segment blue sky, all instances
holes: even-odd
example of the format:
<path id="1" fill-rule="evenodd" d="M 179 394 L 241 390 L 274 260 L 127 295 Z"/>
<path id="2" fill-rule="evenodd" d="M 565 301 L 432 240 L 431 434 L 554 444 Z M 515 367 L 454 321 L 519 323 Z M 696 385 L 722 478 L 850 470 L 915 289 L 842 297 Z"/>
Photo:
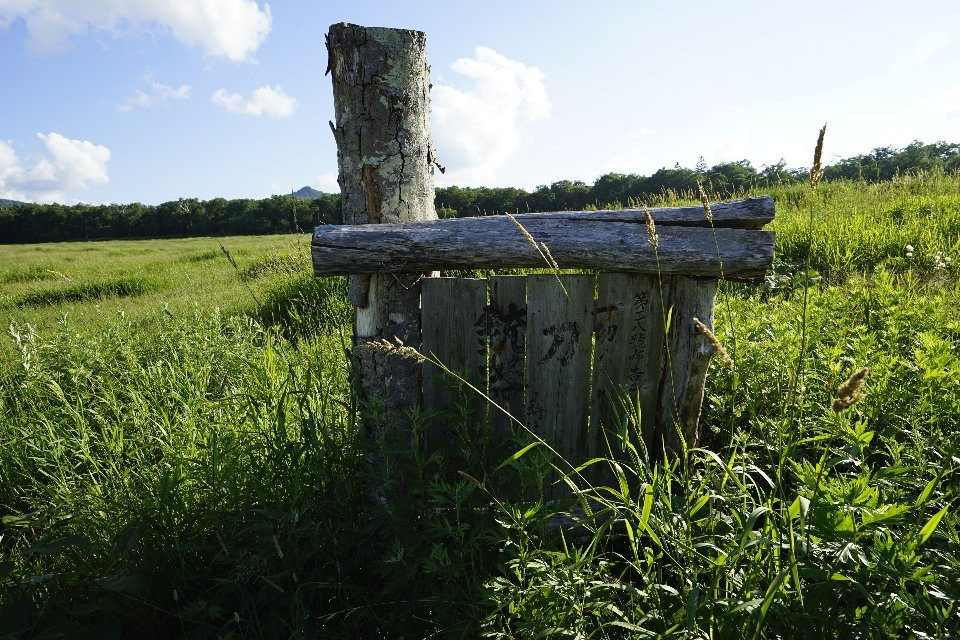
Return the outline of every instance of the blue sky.
<path id="1" fill-rule="evenodd" d="M 663 166 L 748 159 L 758 167 L 785 159 L 790 166 L 808 166 L 819 125 L 829 121 L 826 156 L 833 160 L 887 145 L 902 146 L 915 139 L 960 141 L 960 4 L 954 1 L 662 2 L 411 2 L 366 1 L 349 3 L 239 0 L 0 0 L 0 198 L 69 202 L 158 202 L 184 197 L 264 197 L 308 185 L 335 191 L 336 153 L 327 122 L 334 117 L 323 37 L 331 23 L 342 22 L 425 30 L 433 82 L 433 131 L 439 159 L 449 170 L 436 184 L 532 187 L 561 179 L 592 181 L 607 171 L 650 173 Z"/>

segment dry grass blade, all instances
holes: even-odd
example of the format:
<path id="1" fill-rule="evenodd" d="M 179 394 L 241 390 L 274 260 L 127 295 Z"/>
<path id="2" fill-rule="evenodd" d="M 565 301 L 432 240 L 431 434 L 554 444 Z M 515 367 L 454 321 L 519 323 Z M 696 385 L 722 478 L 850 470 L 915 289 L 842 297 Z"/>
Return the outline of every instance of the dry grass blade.
<path id="1" fill-rule="evenodd" d="M 256 304 L 258 308 L 263 306 L 260 300 L 250 285 L 248 281 L 244 278 L 243 273 L 235 260 L 227 248 L 222 243 L 218 243 L 221 251 L 233 268 L 246 289 Z"/>
<path id="2" fill-rule="evenodd" d="M 713 213 L 711 208 L 704 188 L 701 182 L 698 179 L 697 183 L 699 194 L 704 211 L 706 220 L 712 224 L 713 224 Z"/>
<path id="3" fill-rule="evenodd" d="M 560 277 L 560 266 L 552 255 L 546 243 L 542 242 L 538 243 L 529 232 L 514 216 L 509 213 L 504 213 L 519 230 L 524 237 L 538 252 L 549 268 L 553 270 L 554 274 L 564 293 L 564 297 L 569 297 L 567 290 Z"/>

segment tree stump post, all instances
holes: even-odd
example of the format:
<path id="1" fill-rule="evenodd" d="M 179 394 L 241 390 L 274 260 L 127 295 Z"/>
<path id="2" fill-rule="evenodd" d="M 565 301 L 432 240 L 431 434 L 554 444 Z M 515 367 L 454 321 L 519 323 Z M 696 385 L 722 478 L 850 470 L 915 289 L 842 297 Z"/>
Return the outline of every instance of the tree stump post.
<path id="1" fill-rule="evenodd" d="M 429 69 L 426 56 L 426 38 L 424 32 L 383 28 L 371 28 L 342 23 L 331 26 L 327 35 L 328 71 L 332 77 L 336 124 L 330 122 L 336 141 L 343 216 L 345 224 L 368 224 L 404 222 L 437 219 L 434 206 L 433 151 L 429 129 Z M 379 408 L 375 415 L 366 415 L 365 426 L 375 439 L 388 434 L 406 436 L 394 430 L 401 424 L 404 409 L 421 407 L 421 365 L 414 360 L 363 347 L 371 341 L 400 339 L 405 345 L 420 348 L 420 279 L 424 273 L 378 273 L 350 276 L 349 298 L 356 308 L 352 353 L 358 372 L 357 389 L 366 406 Z"/>

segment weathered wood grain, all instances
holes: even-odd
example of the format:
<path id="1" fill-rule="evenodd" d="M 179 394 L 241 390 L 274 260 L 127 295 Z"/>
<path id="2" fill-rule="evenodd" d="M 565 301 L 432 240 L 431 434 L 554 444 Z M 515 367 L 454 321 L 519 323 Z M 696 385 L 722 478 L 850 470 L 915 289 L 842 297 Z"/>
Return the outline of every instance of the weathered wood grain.
<path id="1" fill-rule="evenodd" d="M 699 318 L 709 329 L 713 327 L 715 298 L 717 285 L 716 280 L 698 280 L 682 277 L 673 277 L 670 297 L 672 309 L 667 346 L 669 353 L 660 386 L 659 408 L 656 427 L 649 446 L 656 460 L 664 451 L 676 453 L 682 449 L 680 439 L 681 435 L 687 447 L 696 447 L 699 436 L 699 418 L 707 372 L 713 349 L 706 338 L 695 326 L 693 318 Z"/>
<path id="2" fill-rule="evenodd" d="M 760 279 L 773 262 L 774 232 L 742 229 L 658 226 L 659 248 L 656 255 L 649 241 L 645 225 L 637 222 L 600 221 L 543 217 L 530 220 L 523 225 L 536 241 L 545 243 L 561 268 L 652 273 L 662 273 L 743 279 Z M 460 268 L 545 267 L 544 259 L 517 227 L 504 215 L 482 218 L 469 218 L 420 223 L 317 227 L 313 238 L 312 253 L 315 273 L 319 275 L 438 270 Z"/>
<path id="3" fill-rule="evenodd" d="M 526 301 L 526 276 L 495 276 L 490 279 L 490 302 L 488 314 L 489 328 L 489 392 L 491 399 L 521 422 L 524 418 L 524 357 L 526 345 L 527 312 Z M 491 436 L 498 441 L 505 441 L 513 432 L 516 426 L 510 418 L 496 408 L 490 407 Z"/>
<path id="4" fill-rule="evenodd" d="M 366 27 L 344 23 L 331 26 L 327 35 L 328 69 L 332 79 L 336 124 L 331 123 L 336 143 L 344 220 L 358 225 L 435 219 L 432 161 L 433 151 L 429 128 L 429 70 L 424 32 Z M 420 365 L 414 361 L 364 347 L 371 340 L 398 338 L 408 345 L 420 346 L 420 299 L 419 274 L 381 273 L 365 278 L 351 278 L 350 298 L 356 307 L 353 356 L 358 368 L 359 394 L 368 400 L 381 400 L 382 413 L 365 421 L 370 430 L 397 426 L 405 408 L 420 404 Z"/>
<path id="5" fill-rule="evenodd" d="M 624 438 L 636 444 L 639 439 L 652 432 L 657 408 L 665 333 L 660 284 L 657 277 L 644 274 L 602 273 L 598 276 L 597 299 L 595 314 L 595 335 L 591 424 L 587 445 L 588 457 L 612 457 L 619 460 L 629 460 L 624 445 Z M 595 472 L 592 477 L 602 479 L 607 474 Z M 668 286 L 663 294 L 669 296 Z"/>
<path id="6" fill-rule="evenodd" d="M 485 311 L 487 294 L 487 282 L 483 279 L 451 278 L 427 278 L 422 281 L 422 354 L 438 361 L 462 377 L 481 391 L 486 392 L 486 373 L 487 351 Z M 424 445 L 428 453 L 437 449 L 439 445 L 451 438 L 450 425 L 462 419 L 468 428 L 478 429 L 484 420 L 486 403 L 482 396 L 467 388 L 463 388 L 464 398 L 458 398 L 457 389 L 462 387 L 455 378 L 433 363 L 425 363 L 423 370 L 423 407 L 425 411 L 451 412 L 462 399 L 466 409 L 463 415 L 441 417 L 431 421 L 424 435 Z"/>
<path id="7" fill-rule="evenodd" d="M 714 203 L 710 204 L 713 215 L 713 227 L 720 228 L 760 229 L 775 218 L 775 204 L 771 196 L 760 196 Z M 560 220 L 572 219 L 645 222 L 644 209 L 627 208 L 629 209 L 587 211 L 577 212 L 551 212 L 522 214 L 515 216 L 524 226 L 530 220 L 547 216 Z M 711 226 L 701 205 L 675 207 L 661 207 L 648 209 L 657 226 L 682 226 L 705 227 Z"/>
<path id="8" fill-rule="evenodd" d="M 558 278 L 553 275 L 531 275 L 527 279 L 526 425 L 545 440 L 567 461 L 575 465 L 583 461 L 589 408 L 592 320 L 594 275 L 563 275 Z"/>
<path id="9" fill-rule="evenodd" d="M 771 196 L 754 197 L 711 203 L 711 209 L 714 217 L 713 226 L 719 228 L 761 229 L 775 219 L 775 204 Z M 560 221 L 574 221 L 578 220 L 597 221 L 630 222 L 645 224 L 645 216 L 643 208 L 625 208 L 627 209 L 580 211 L 562 211 L 518 214 L 513 217 L 525 226 L 538 220 L 550 219 Z M 657 207 L 647 209 L 658 226 L 711 227 L 701 205 L 674 207 Z M 500 217 L 495 215 L 480 217 L 483 219 Z M 469 220 L 474 218 L 468 217 L 455 220 Z M 451 220 L 445 220 L 440 224 L 447 224 Z"/>

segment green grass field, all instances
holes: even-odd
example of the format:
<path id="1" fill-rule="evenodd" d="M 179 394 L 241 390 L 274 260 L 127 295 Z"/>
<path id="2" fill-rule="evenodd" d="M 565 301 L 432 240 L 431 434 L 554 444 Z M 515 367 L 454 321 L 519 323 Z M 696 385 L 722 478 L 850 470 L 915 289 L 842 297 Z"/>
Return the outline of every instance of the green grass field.
<path id="1" fill-rule="evenodd" d="M 553 460 L 520 438 L 493 467 L 475 456 L 477 442 L 452 437 L 442 459 L 423 459 L 393 441 L 365 442 L 348 382 L 349 309 L 342 280 L 312 278 L 306 235 L 0 246 L 0 316 L 9 327 L 0 352 L 0 637 L 273 638 L 277 637 L 944 638 L 960 635 L 960 251 L 960 177 L 936 174 L 871 185 L 845 182 L 777 188 L 777 260 L 766 283 L 722 285 L 717 307 L 717 334 L 736 360 L 734 370 L 712 364 L 704 407 L 702 448 L 664 464 L 647 460 L 642 450 L 618 472 L 621 483 L 589 494 L 596 510 L 576 539 L 547 531 L 544 524 L 572 504 L 543 502 L 541 482 Z M 861 367 L 869 367 L 861 401 L 839 414 L 830 409 L 838 386 Z M 403 495 L 386 509 L 367 510 L 369 492 Z M 373 470 L 365 462 L 368 450 L 379 448 L 397 466 Z M 447 467 L 469 475 L 444 476 Z"/>
<path id="2" fill-rule="evenodd" d="M 296 268 L 304 267 L 298 261 L 308 252 L 309 236 L 285 236 L 198 238 L 163 240 L 73 242 L 27 245 L 0 245 L 0 312 L 6 321 L 29 322 L 43 328 L 52 328 L 65 317 L 91 332 L 108 323 L 120 311 L 132 318 L 146 320 L 166 310 L 175 313 L 218 307 L 238 311 L 250 309 L 252 301 L 220 247 L 225 246 L 241 268 L 255 271 L 259 262 L 272 258 L 274 262 L 263 266 L 250 280 L 258 293 L 267 290 L 272 280 L 269 276 L 283 275 L 291 271 L 293 255 L 297 258 Z"/>

